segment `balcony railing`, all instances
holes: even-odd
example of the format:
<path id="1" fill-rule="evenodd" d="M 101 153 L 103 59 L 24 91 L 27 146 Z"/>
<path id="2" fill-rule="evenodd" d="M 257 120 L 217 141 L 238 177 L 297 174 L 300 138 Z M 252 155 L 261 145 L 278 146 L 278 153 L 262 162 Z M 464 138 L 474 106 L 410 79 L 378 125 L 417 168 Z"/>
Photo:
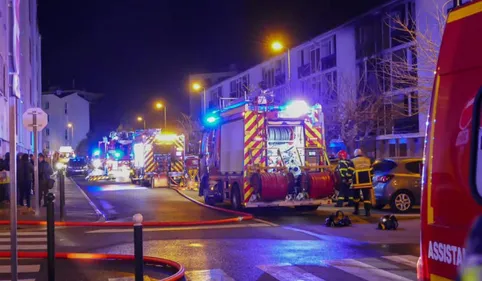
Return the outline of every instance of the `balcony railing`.
<path id="1" fill-rule="evenodd" d="M 309 76 L 311 73 L 310 64 L 304 64 L 306 65 L 299 66 L 298 69 L 298 78 L 301 78 Z"/>
<path id="2" fill-rule="evenodd" d="M 332 68 L 336 66 L 336 53 L 325 57 L 321 59 L 321 70 L 326 70 Z"/>

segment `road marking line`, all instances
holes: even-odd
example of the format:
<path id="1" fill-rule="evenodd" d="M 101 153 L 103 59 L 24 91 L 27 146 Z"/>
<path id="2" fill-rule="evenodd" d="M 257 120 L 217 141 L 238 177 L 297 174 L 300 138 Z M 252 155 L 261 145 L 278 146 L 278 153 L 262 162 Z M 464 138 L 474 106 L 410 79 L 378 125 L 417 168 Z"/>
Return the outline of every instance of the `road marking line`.
<path id="1" fill-rule="evenodd" d="M 412 267 L 416 268 L 417 266 L 418 257 L 410 255 L 396 255 L 394 256 L 382 256 L 382 258 L 387 259 L 394 262 L 406 265 Z"/>
<path id="2" fill-rule="evenodd" d="M 325 280 L 312 274 L 296 266 L 293 266 L 289 264 L 282 265 L 262 265 L 258 266 L 258 268 L 280 281 L 291 281 L 295 280 L 314 281 L 323 281 Z"/>
<path id="3" fill-rule="evenodd" d="M 45 250 L 47 249 L 47 245 L 31 245 L 19 244 L 18 246 L 17 244 L 18 250 Z M 0 245 L 0 250 L 5 251 L 10 251 L 11 247 L 10 245 Z"/>
<path id="4" fill-rule="evenodd" d="M 273 227 L 277 227 L 280 225 L 264 220 L 255 218 L 255 219 L 252 220 L 265 224 L 269 225 Z"/>
<path id="5" fill-rule="evenodd" d="M 351 274 L 368 281 L 383 281 L 388 280 L 407 281 L 411 281 L 410 279 L 400 276 L 359 261 L 351 259 L 346 259 L 342 260 L 327 261 L 326 263 L 336 268 Z"/>
<path id="6" fill-rule="evenodd" d="M 46 236 L 46 232 L 17 232 L 17 235 L 20 236 Z M 0 232 L 0 236 L 9 236 L 11 235 L 10 232 Z"/>
<path id="7" fill-rule="evenodd" d="M 35 273 L 40 271 L 40 265 L 18 265 L 18 273 Z M 10 265 L 0 265 L 0 273 L 10 273 L 11 267 Z"/>
<path id="8" fill-rule="evenodd" d="M 47 238 L 45 237 L 19 237 L 17 238 L 18 242 L 46 242 L 47 240 Z M 10 242 L 10 238 L 0 238 L 0 242 Z"/>
<path id="9" fill-rule="evenodd" d="M 182 227 L 175 227 L 153 228 L 144 228 L 142 232 L 151 232 L 172 231 L 184 231 L 189 230 L 222 229 L 237 228 L 260 227 L 269 227 L 268 225 L 260 224 L 239 224 L 235 225 L 208 225 L 204 226 Z M 99 229 L 95 230 L 84 232 L 88 234 L 109 233 L 132 233 L 132 229 Z"/>
<path id="10" fill-rule="evenodd" d="M 187 281 L 203 281 L 207 280 L 226 281 L 234 281 L 236 280 L 229 276 L 222 270 L 220 269 L 213 269 L 209 270 L 201 270 L 189 271 L 185 272 L 185 277 Z"/>

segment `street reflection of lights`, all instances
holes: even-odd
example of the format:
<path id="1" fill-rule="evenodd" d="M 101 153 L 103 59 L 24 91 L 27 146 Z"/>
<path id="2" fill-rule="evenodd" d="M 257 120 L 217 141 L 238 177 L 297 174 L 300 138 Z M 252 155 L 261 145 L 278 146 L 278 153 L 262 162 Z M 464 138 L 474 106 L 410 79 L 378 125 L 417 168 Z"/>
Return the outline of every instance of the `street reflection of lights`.
<path id="1" fill-rule="evenodd" d="M 199 243 L 192 243 L 187 246 L 194 247 L 203 247 L 205 246 Z"/>

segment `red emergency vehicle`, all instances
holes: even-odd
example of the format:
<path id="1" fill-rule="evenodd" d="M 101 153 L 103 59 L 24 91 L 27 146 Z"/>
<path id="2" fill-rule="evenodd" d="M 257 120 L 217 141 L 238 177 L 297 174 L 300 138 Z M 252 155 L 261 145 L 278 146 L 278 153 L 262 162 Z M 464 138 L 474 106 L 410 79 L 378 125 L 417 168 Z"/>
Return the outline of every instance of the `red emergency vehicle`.
<path id="1" fill-rule="evenodd" d="M 200 164 L 201 176 L 200 194 L 209 205 L 221 202 L 230 203 L 236 209 L 243 207 L 260 207 L 291 206 L 306 210 L 315 209 L 323 203 L 332 203 L 327 197 L 333 195 L 334 187 L 332 174 L 329 170 L 323 127 L 323 117 L 320 104 L 310 107 L 303 101 L 292 101 L 286 105 L 278 106 L 270 101 L 270 97 L 261 95 L 249 101 L 243 100 L 219 111 L 212 112 L 205 116 L 205 132 L 202 139 Z"/>
<path id="2" fill-rule="evenodd" d="M 421 215 L 421 255 L 417 268 L 419 280 L 455 280 L 457 273 L 457 268 L 462 262 L 465 252 L 465 240 L 475 218 L 482 214 L 482 149 L 480 125 L 482 90 L 482 0 L 477 0 L 456 8 L 449 13 L 441 46 L 436 72 L 430 112 L 428 122 L 424 161 Z"/>

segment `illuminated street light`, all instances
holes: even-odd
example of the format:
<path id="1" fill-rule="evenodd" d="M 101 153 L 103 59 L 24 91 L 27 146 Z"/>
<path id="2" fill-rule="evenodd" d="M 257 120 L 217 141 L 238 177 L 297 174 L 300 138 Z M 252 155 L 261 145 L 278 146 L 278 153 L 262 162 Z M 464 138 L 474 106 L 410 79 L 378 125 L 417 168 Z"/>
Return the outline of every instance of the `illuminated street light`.
<path id="1" fill-rule="evenodd" d="M 291 61 L 290 48 L 286 48 L 287 52 L 287 80 L 288 92 L 291 96 Z M 285 49 L 285 46 L 279 41 L 273 41 L 271 44 L 271 49 L 276 52 L 280 52 L 281 50 Z"/>
<path id="2" fill-rule="evenodd" d="M 273 43 L 272 41 L 271 48 L 275 51 L 280 51 L 284 48 L 283 44 L 279 41 L 274 41 Z"/>
<path id="3" fill-rule="evenodd" d="M 164 108 L 164 129 L 167 129 L 167 107 L 162 104 L 161 102 L 157 102 L 155 105 L 155 106 L 157 110 L 162 110 L 160 109 Z"/>
<path id="4" fill-rule="evenodd" d="M 143 122 L 144 129 L 146 129 L 146 122 L 144 118 L 140 116 L 138 116 L 137 119 L 138 122 Z"/>
<path id="5" fill-rule="evenodd" d="M 203 115 L 205 114 L 206 108 L 206 90 L 204 86 L 197 82 L 196 82 L 192 84 L 192 89 L 195 91 L 200 91 L 202 88 L 203 92 Z"/>
<path id="6" fill-rule="evenodd" d="M 73 123 L 69 122 L 67 125 L 68 128 L 71 129 L 71 132 L 70 145 L 73 146 L 74 130 L 74 128 Z"/>

